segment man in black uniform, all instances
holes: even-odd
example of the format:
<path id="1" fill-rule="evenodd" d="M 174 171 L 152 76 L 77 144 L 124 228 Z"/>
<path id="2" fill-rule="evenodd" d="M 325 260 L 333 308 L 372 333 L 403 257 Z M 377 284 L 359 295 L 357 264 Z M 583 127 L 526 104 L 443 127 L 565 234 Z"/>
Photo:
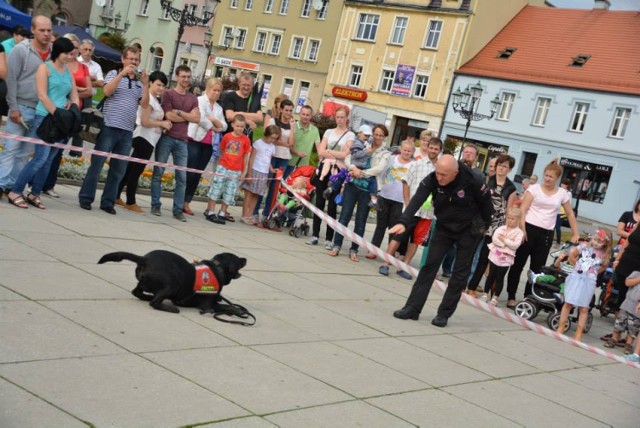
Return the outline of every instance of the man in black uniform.
<path id="1" fill-rule="evenodd" d="M 457 245 L 455 267 L 436 317 L 432 320 L 432 324 L 439 327 L 445 327 L 450 316 L 454 313 L 468 277 L 473 256 L 481 231 L 473 229 L 479 229 L 490 224 L 492 213 L 492 205 L 489 193 L 483 181 L 476 177 L 468 167 L 458 162 L 450 155 L 444 155 L 437 162 L 435 171 L 424 178 L 415 194 L 396 225 L 389 230 L 390 234 L 402 234 L 410 220 L 430 195 L 433 195 L 434 214 L 437 219 L 436 230 L 429 246 L 429 254 L 415 281 L 410 295 L 404 307 L 394 312 L 396 318 L 417 320 L 421 311 L 425 304 L 433 282 L 446 252 L 455 244 Z"/>

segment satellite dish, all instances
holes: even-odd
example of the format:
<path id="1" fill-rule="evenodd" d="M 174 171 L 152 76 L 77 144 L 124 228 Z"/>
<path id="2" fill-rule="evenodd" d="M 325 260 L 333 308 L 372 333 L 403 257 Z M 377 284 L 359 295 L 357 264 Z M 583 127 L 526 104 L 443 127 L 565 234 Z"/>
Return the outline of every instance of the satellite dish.
<path id="1" fill-rule="evenodd" d="M 104 7 L 106 4 L 107 0 L 95 0 L 95 4 L 99 7 Z"/>
<path id="2" fill-rule="evenodd" d="M 323 1 L 321 0 L 313 0 L 312 3 L 312 8 L 317 11 L 319 11 L 322 9 L 323 5 Z"/>

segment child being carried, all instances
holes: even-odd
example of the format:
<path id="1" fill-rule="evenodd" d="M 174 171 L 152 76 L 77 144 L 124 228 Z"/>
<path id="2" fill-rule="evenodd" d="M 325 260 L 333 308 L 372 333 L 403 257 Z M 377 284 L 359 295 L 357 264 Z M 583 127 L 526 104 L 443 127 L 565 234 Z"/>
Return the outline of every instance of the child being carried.
<path id="1" fill-rule="evenodd" d="M 350 154 L 351 164 L 359 169 L 364 170 L 371 167 L 371 148 L 364 147 L 366 143 L 357 138 L 355 139 L 350 148 Z M 340 193 L 343 184 L 351 181 L 349 174 L 346 168 L 342 168 L 337 173 L 330 176 L 330 180 L 331 186 L 326 189 L 323 193 L 323 197 L 328 200 Z M 360 179 L 361 185 L 366 183 L 370 198 L 369 206 L 378 210 L 377 201 L 377 178 L 374 176 L 369 178 Z"/>

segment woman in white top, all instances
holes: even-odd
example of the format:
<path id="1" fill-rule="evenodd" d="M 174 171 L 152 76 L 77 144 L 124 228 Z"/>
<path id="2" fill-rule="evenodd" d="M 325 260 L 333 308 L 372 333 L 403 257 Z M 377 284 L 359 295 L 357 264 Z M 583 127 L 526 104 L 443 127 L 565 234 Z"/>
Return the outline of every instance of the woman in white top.
<path id="1" fill-rule="evenodd" d="M 166 75 L 160 71 L 153 71 L 149 77 L 149 105 L 146 109 L 139 105 L 137 113 L 136 127 L 133 133 L 132 147 L 133 147 L 132 157 L 146 160 L 150 159 L 156 144 L 161 136 L 163 131 L 171 128 L 172 124 L 170 120 L 164 120 L 164 113 L 159 100 L 163 94 L 168 81 Z M 126 172 L 120 184 L 116 204 L 136 213 L 145 213 L 136 203 L 136 192 L 139 178 L 145 168 L 145 164 L 134 162 L 128 162 Z M 126 196 L 126 203 L 120 199 L 120 194 L 125 186 L 127 187 Z"/>
<path id="2" fill-rule="evenodd" d="M 200 123 L 190 123 L 188 127 L 188 135 L 190 139 L 187 143 L 188 155 L 187 167 L 200 170 L 204 170 L 214 154 L 215 161 L 217 165 L 217 158 L 214 153 L 218 150 L 220 139 L 220 133 L 226 131 L 227 127 L 222 107 L 217 103 L 223 90 L 223 85 L 220 79 L 211 78 L 207 80 L 204 94 L 198 97 L 198 106 L 200 113 Z M 183 207 L 183 214 L 194 215 L 189 205 L 192 200 L 201 177 L 201 173 L 187 172 L 186 177 L 185 199 Z"/>
<path id="3" fill-rule="evenodd" d="M 344 159 L 349 155 L 349 148 L 355 139 L 355 135 L 347 126 L 349 112 L 347 108 L 342 106 L 337 108 L 334 114 L 334 118 L 336 122 L 336 128 L 329 129 L 325 132 L 321 141 L 316 147 L 319 159 L 341 168 L 345 167 Z M 316 207 L 324 211 L 326 200 L 321 196 L 329 185 L 329 178 L 330 174 L 325 174 L 322 180 L 313 183 L 316 187 L 316 197 L 315 199 Z M 314 215 L 312 230 L 312 238 L 306 243 L 312 245 L 317 245 L 320 231 L 320 227 L 322 222 L 320 218 Z M 325 249 L 331 250 L 334 233 L 333 228 L 327 227 L 325 238 Z M 328 202 L 328 206 L 327 213 L 330 217 L 335 219 L 337 214 L 337 207 L 333 197 Z M 322 169 L 321 165 L 317 166 Z"/>
<path id="4" fill-rule="evenodd" d="M 390 152 L 385 148 L 384 140 L 389 135 L 389 131 L 384 125 L 378 124 L 373 127 L 371 150 L 371 167 L 365 170 L 361 170 L 350 163 L 350 156 L 345 159 L 352 180 L 344 186 L 342 208 L 339 221 L 342 225 L 348 226 L 355 209 L 355 218 L 354 233 L 361 237 L 364 235 L 368 213 L 370 209 L 369 205 L 370 197 L 367 178 L 376 177 L 379 190 L 382 186 L 381 177 L 389 164 Z M 344 237 L 337 232 L 333 240 L 333 245 L 329 255 L 334 257 L 339 254 Z M 358 244 L 352 242 L 349 252 L 350 261 L 358 262 Z"/>
<path id="5" fill-rule="evenodd" d="M 546 262 L 553 239 L 557 213 L 561 205 L 566 212 L 572 233 L 571 242 L 577 243 L 579 238 L 579 232 L 568 192 L 557 185 L 564 169 L 554 160 L 544 168 L 543 183 L 530 185 L 524 194 L 520 208 L 523 214 L 521 229 L 525 232 L 523 244 L 517 250 L 514 263 L 508 274 L 508 298 L 507 307 L 512 308 L 516 303 L 515 298 L 521 274 L 527 261 L 531 256 L 530 269 L 535 273 L 539 273 Z M 524 293 L 525 297 L 531 293 L 531 283 L 527 281 Z"/>

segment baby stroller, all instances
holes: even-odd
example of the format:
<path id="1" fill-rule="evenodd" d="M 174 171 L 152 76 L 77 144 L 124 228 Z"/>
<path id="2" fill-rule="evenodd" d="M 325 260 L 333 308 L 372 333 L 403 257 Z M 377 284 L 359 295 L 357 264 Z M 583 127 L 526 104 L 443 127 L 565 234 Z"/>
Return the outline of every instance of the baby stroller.
<path id="1" fill-rule="evenodd" d="M 600 312 L 601 317 L 605 317 L 610 313 L 614 312 L 614 309 L 617 305 L 618 295 L 618 291 L 614 284 L 614 275 L 613 262 L 621 248 L 619 244 L 618 246 L 614 247 L 610 265 L 603 274 L 598 277 L 598 283 L 601 290 L 596 307 Z"/>
<path id="2" fill-rule="evenodd" d="M 269 215 L 264 219 L 263 226 L 269 229 L 278 229 L 286 226 L 290 226 L 289 235 L 298 238 L 303 234 L 308 235 L 310 228 L 301 203 L 284 187 L 280 187 L 278 192 L 282 193 L 278 199 L 282 199 L 284 195 L 288 197 L 286 202 L 295 201 L 295 204 L 275 202 Z M 310 179 L 314 172 L 315 167 L 311 166 L 302 166 L 293 171 L 291 175 L 286 180 L 287 185 L 294 187 L 294 182 L 301 183 L 300 179 L 304 180 L 305 189 L 304 193 L 300 192 L 305 200 L 310 200 L 316 188 L 311 184 Z"/>
<path id="3" fill-rule="evenodd" d="M 563 292 L 564 283 L 568 274 L 573 270 L 573 266 L 563 261 L 558 261 L 558 257 L 569 249 L 574 244 L 566 243 L 559 249 L 551 253 L 555 261 L 554 265 L 541 267 L 541 273 L 537 274 L 529 271 L 529 280 L 532 285 L 530 294 L 516 304 L 514 311 L 517 316 L 531 321 L 542 311 L 548 314 L 546 321 L 549 328 L 553 330 L 557 330 L 560 318 L 560 312 L 564 303 Z M 578 308 L 574 306 L 569 315 L 564 333 L 578 320 Z M 592 325 L 593 320 L 593 316 L 590 310 L 584 332 L 588 333 Z"/>

